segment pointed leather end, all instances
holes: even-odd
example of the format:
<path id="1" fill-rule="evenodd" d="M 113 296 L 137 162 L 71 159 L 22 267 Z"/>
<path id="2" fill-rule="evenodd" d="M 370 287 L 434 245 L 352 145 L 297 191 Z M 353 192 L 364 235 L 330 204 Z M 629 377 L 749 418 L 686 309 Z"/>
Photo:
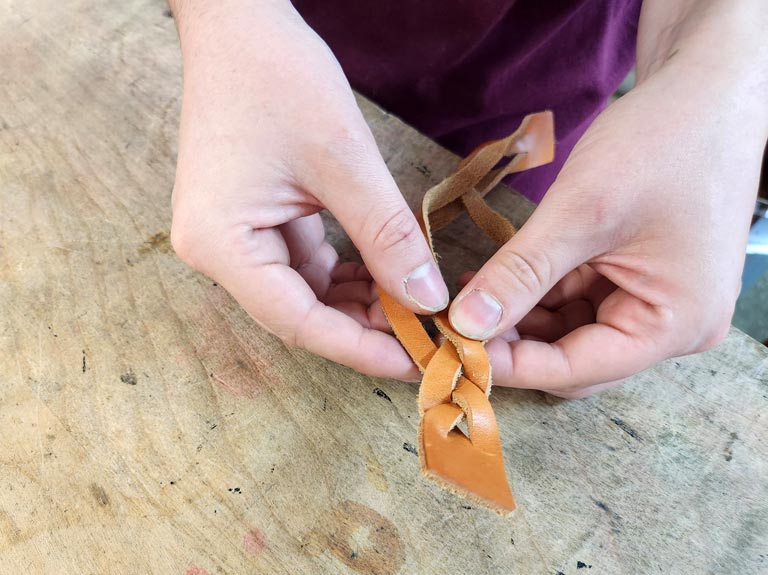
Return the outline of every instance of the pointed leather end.
<path id="1" fill-rule="evenodd" d="M 514 510 L 515 502 L 507 481 L 502 453 L 488 453 L 477 448 L 454 424 L 462 415 L 462 409 L 453 404 L 443 404 L 425 412 L 419 436 L 421 440 L 420 454 L 424 454 L 422 461 L 422 471 L 425 476 L 458 495 L 490 508 L 504 516 Z"/>
<path id="2" fill-rule="evenodd" d="M 521 164 L 517 167 L 516 171 L 526 170 L 547 164 L 553 161 L 555 152 L 554 118 L 551 111 L 545 111 L 526 116 L 522 124 L 523 133 L 517 143 L 516 147 L 520 152 L 524 152 L 525 156 Z"/>

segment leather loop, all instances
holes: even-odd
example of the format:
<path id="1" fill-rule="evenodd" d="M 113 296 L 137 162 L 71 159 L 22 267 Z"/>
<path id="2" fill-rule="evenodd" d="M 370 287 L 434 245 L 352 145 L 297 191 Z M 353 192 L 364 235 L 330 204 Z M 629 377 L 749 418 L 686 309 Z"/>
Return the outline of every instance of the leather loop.
<path id="1" fill-rule="evenodd" d="M 481 389 L 484 393 L 489 392 L 491 382 L 489 358 L 482 342 L 464 337 L 453 329 L 449 322 L 447 309 L 432 317 L 436 326 L 455 348 L 461 361 L 464 376 Z"/>
<path id="2" fill-rule="evenodd" d="M 515 504 L 506 476 L 497 423 L 489 399 L 492 383 L 490 362 L 483 342 L 465 338 L 451 327 L 446 309 L 431 318 L 446 340 L 439 347 L 432 341 L 418 317 L 398 303 L 384 291 L 379 289 L 380 300 L 385 314 L 397 337 L 423 374 L 418 403 L 421 420 L 419 428 L 419 450 L 422 474 L 451 490 L 502 513 L 513 511 Z M 462 161 L 454 174 L 432 188 L 424 196 L 420 218 L 422 230 L 436 258 L 431 233 L 444 227 L 463 211 L 497 244 L 503 244 L 513 236 L 516 230 L 509 221 L 485 203 L 484 196 L 508 174 L 546 164 L 554 158 L 554 131 L 551 111 L 527 116 L 516 131 L 506 138 L 483 144 Z M 458 426 L 465 417 L 467 422 L 468 437 Z M 511 156 L 505 166 L 497 167 L 500 161 Z"/>
<path id="3" fill-rule="evenodd" d="M 452 393 L 462 372 L 462 364 L 455 348 L 451 345 L 444 345 L 437 352 L 424 374 L 419 392 L 419 405 L 420 415 L 438 405 L 452 402 Z"/>
<path id="4" fill-rule="evenodd" d="M 428 364 L 437 351 L 437 347 L 432 341 L 417 316 L 399 304 L 387 293 L 379 289 L 379 298 L 388 321 L 392 327 L 395 334 L 422 373 L 424 373 Z"/>

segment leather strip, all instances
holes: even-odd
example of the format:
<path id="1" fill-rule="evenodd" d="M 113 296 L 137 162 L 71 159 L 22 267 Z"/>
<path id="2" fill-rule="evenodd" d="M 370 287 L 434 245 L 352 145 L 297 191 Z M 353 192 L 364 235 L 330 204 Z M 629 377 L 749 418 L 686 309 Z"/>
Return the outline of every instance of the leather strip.
<path id="1" fill-rule="evenodd" d="M 504 514 L 511 512 L 515 504 L 506 476 L 497 423 L 489 398 L 492 385 L 491 368 L 484 342 L 465 338 L 452 328 L 446 310 L 433 316 L 432 320 L 446 339 L 439 347 L 432 341 L 418 316 L 402 306 L 383 290 L 379 289 L 380 300 L 385 314 L 397 337 L 423 374 L 419 392 L 418 406 L 421 418 L 418 437 L 421 470 L 425 477 L 462 496 Z M 420 216 L 421 227 L 437 260 L 431 236 L 465 210 L 474 223 L 499 245 L 506 243 L 517 231 L 509 221 L 485 203 L 484 196 L 507 175 L 551 162 L 554 156 L 554 131 L 551 111 L 528 115 L 516 131 L 506 138 L 482 144 L 461 162 L 456 172 L 426 192 Z M 458 427 L 464 418 L 469 436 Z M 506 165 L 498 166 L 504 158 L 510 158 Z"/>

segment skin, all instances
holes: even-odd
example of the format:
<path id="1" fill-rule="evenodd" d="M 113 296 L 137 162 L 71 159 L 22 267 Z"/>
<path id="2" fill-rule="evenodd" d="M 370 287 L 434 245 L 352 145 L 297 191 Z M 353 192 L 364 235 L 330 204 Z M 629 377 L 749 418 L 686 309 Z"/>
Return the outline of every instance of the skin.
<path id="1" fill-rule="evenodd" d="M 768 137 L 768 5 L 762 0 L 645 0 L 638 34 L 638 87 L 602 113 L 578 143 L 553 186 L 526 225 L 477 272 L 464 275 L 465 286 L 449 310 L 454 328 L 468 336 L 487 340 L 496 384 L 543 390 L 573 399 L 599 391 L 666 358 L 707 350 L 725 337 L 736 301 L 763 148 Z M 386 168 L 341 69 L 326 46 L 285 1 L 220 0 L 177 0 L 170 2 L 178 24 L 184 61 L 184 91 L 171 239 L 178 256 L 225 287 L 259 324 L 285 341 L 372 375 L 414 379 L 419 373 L 390 332 L 375 295 L 374 279 L 405 306 L 424 314 L 447 306 L 447 291 L 416 222 Z M 326 241 L 318 212 L 327 208 L 340 222 L 362 254 L 366 267 L 342 262 Z"/>
<path id="2" fill-rule="evenodd" d="M 719 343 L 727 334 L 738 294 L 750 221 L 756 195 L 762 155 L 768 133 L 768 40 L 768 3 L 757 1 L 667 2 L 662 0 L 644 2 L 639 29 L 636 88 L 602 113 L 581 138 L 559 176 L 530 220 L 466 285 L 450 309 L 452 323 L 466 335 L 486 339 L 508 332 L 488 343 L 497 384 L 546 390 L 564 397 L 577 398 L 599 391 L 666 358 L 704 351 Z M 475 302 L 483 291 L 500 304 L 501 314 Z M 508 330 L 516 324 L 521 340 Z"/>
<path id="3" fill-rule="evenodd" d="M 410 310 L 427 314 L 446 307 L 449 294 L 416 220 L 389 173 L 343 73 L 327 46 L 301 19 L 288 2 L 223 0 L 215 2 L 173 2 L 184 58 L 184 87 L 176 180 L 173 195 L 172 243 L 179 257 L 226 288 L 260 325 L 287 342 L 373 375 L 412 379 L 419 375 L 412 361 L 390 333 L 376 296 L 373 278 Z M 326 208 L 337 218 L 362 254 L 366 267 L 340 262 L 334 249 L 327 243 L 318 211 Z"/>

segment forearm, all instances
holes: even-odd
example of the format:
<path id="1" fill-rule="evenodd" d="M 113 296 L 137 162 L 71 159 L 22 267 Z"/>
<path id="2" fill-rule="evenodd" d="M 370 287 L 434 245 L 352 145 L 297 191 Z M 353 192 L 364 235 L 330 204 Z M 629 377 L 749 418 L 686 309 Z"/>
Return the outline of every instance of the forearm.
<path id="1" fill-rule="evenodd" d="M 190 56 L 198 52 L 200 45 L 205 46 L 206 51 L 222 49 L 229 50 L 234 47 L 252 44 L 253 38 L 259 38 L 259 44 L 266 48 L 270 45 L 269 39 L 279 34 L 286 24 L 302 20 L 289 0 L 217 0 L 213 2 L 206 0 L 167 0 L 175 19 L 185 60 Z"/>
<path id="2" fill-rule="evenodd" d="M 177 22 L 194 22 L 203 17 L 218 13 L 229 14 L 235 17 L 240 17 L 258 13 L 266 14 L 295 13 L 290 0 L 219 0 L 212 2 L 205 0 L 168 0 L 168 4 Z"/>
<path id="3" fill-rule="evenodd" d="M 768 139 L 768 107 L 765 103 L 765 96 L 768 92 L 768 4 L 763 0 L 646 0 L 643 4 L 638 33 L 637 58 L 638 86 L 658 74 L 666 75 L 668 80 L 677 82 L 701 103 L 715 106 L 713 114 L 729 110 L 742 120 L 749 119 L 749 128 L 756 138 Z"/>

